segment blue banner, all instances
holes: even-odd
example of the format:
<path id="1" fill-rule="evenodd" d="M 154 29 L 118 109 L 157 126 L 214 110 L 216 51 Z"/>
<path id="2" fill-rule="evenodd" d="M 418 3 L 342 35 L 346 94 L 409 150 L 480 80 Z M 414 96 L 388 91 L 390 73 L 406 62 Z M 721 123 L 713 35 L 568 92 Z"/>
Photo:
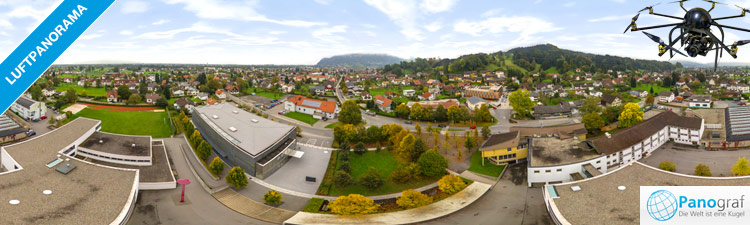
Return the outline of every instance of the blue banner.
<path id="1" fill-rule="evenodd" d="M 112 4 L 115 0 L 65 0 L 12 52 L 0 65 L 0 89 L 3 93 L 0 99 L 0 109 L 7 110 L 17 98 L 27 90 L 76 39 Z"/>

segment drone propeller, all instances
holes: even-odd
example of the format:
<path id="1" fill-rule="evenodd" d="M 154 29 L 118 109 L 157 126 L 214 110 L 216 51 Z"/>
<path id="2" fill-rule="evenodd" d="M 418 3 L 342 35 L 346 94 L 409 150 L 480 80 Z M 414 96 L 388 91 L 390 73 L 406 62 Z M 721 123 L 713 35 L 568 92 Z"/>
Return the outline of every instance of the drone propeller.
<path id="1" fill-rule="evenodd" d="M 673 48 L 673 47 L 668 45 L 664 43 L 662 39 L 657 36 L 651 34 L 644 31 L 641 31 L 652 40 L 655 42 L 659 43 L 661 46 L 665 46 L 665 47 L 682 55 L 686 57 L 688 56 L 686 55 L 677 49 Z"/>
<path id="2" fill-rule="evenodd" d="M 629 29 L 630 30 L 632 26 L 633 26 L 635 22 L 638 18 L 640 13 L 636 14 L 632 19 L 631 22 L 624 32 L 622 33 L 626 33 Z"/>
<path id="3" fill-rule="evenodd" d="M 688 1 L 689 0 L 680 0 L 671 2 L 669 3 L 680 3 Z"/>
<path id="4" fill-rule="evenodd" d="M 750 10 L 747 9 L 739 6 L 740 5 L 733 5 L 736 6 L 738 8 L 742 9 L 744 13 L 745 12 L 750 12 Z"/>
<path id="5" fill-rule="evenodd" d="M 733 44 L 732 45 L 733 47 L 740 46 L 747 44 L 749 44 L 750 42 L 750 40 L 739 40 L 741 41 L 737 41 Z"/>
<path id="6" fill-rule="evenodd" d="M 703 1 L 715 4 L 719 4 L 728 5 L 724 3 L 723 3 L 710 0 L 703 0 Z"/>
<path id="7" fill-rule="evenodd" d="M 658 3 L 650 6 L 648 6 L 638 11 L 639 13 L 644 11 L 652 9 L 653 7 L 658 5 L 662 3 Z"/>

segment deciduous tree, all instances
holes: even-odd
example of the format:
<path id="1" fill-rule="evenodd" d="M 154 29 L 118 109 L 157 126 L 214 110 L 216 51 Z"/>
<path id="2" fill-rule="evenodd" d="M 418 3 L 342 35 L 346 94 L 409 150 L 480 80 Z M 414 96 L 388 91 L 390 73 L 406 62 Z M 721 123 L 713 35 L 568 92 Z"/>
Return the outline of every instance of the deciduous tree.
<path id="1" fill-rule="evenodd" d="M 214 158 L 208 167 L 208 170 L 213 174 L 217 176 L 219 176 L 224 169 L 225 165 L 225 164 L 218 156 Z"/>
<path id="2" fill-rule="evenodd" d="M 702 164 L 698 164 L 695 169 L 695 175 L 700 176 L 712 176 L 711 171 L 710 173 L 710 168 L 707 166 Z"/>
<path id="3" fill-rule="evenodd" d="M 347 172 L 343 171 L 339 171 L 335 173 L 334 180 L 334 185 L 338 188 L 344 188 L 354 184 L 354 180 L 351 175 Z"/>
<path id="4" fill-rule="evenodd" d="M 446 173 L 445 169 L 448 165 L 448 163 L 444 156 L 443 156 L 435 150 L 428 150 L 421 155 L 417 161 L 417 163 L 422 174 L 429 177 L 436 177 L 442 175 Z"/>
<path id="5" fill-rule="evenodd" d="M 464 189 L 467 185 L 461 178 L 452 174 L 450 174 L 443 176 L 438 182 L 438 186 L 439 190 L 448 194 L 454 194 Z"/>
<path id="6" fill-rule="evenodd" d="M 407 209 L 420 207 L 431 203 L 433 199 L 429 196 L 420 192 L 414 191 L 413 189 L 403 190 L 400 197 L 395 202 L 401 207 Z"/>
<path id="7" fill-rule="evenodd" d="M 584 124 L 586 129 L 592 132 L 596 132 L 600 131 L 603 126 L 605 125 L 604 121 L 600 115 L 600 114 L 596 112 L 592 112 L 592 113 L 585 114 L 583 118 L 582 117 L 582 121 Z"/>
<path id="8" fill-rule="evenodd" d="M 382 186 L 384 182 L 383 181 L 380 175 L 374 167 L 369 167 L 369 168 L 367 173 L 362 175 L 359 180 L 362 185 L 371 190 L 375 190 Z"/>
<path id="9" fill-rule="evenodd" d="M 523 116 L 528 117 L 534 105 L 530 98 L 530 93 L 524 89 L 520 89 L 511 93 L 508 98 L 513 109 L 519 116 Z"/>
<path id="10" fill-rule="evenodd" d="M 245 172 L 242 168 L 238 167 L 233 167 L 230 171 L 225 178 L 227 183 L 238 189 L 243 188 L 248 185 L 248 181 Z"/>
<path id="11" fill-rule="evenodd" d="M 737 176 L 745 176 L 750 175 L 750 166 L 747 159 L 744 157 L 740 157 L 735 165 L 732 167 L 731 172 Z"/>
<path id="12" fill-rule="evenodd" d="M 659 163 L 659 168 L 663 170 L 674 172 L 676 169 L 676 167 L 672 162 L 668 161 L 663 161 Z"/>
<path id="13" fill-rule="evenodd" d="M 358 105 L 352 100 L 346 100 L 342 105 L 338 118 L 340 122 L 347 124 L 352 124 L 356 125 L 360 123 L 361 123 L 362 119 L 360 109 Z"/>
<path id="14" fill-rule="evenodd" d="M 640 111 L 640 108 L 637 103 L 628 103 L 624 106 L 623 110 L 618 119 L 619 121 L 618 127 L 624 128 L 629 127 L 638 123 L 642 121 L 643 119 L 643 113 L 644 112 Z"/>
<path id="15" fill-rule="evenodd" d="M 277 205 L 282 203 L 283 198 L 281 194 L 273 190 L 269 190 L 264 196 L 264 200 L 265 204 L 270 205 Z"/>
<path id="16" fill-rule="evenodd" d="M 360 215 L 372 213 L 377 212 L 379 205 L 375 204 L 373 200 L 358 194 L 350 194 L 347 196 L 340 196 L 335 200 L 329 203 L 328 207 L 331 211 L 333 213 L 341 215 Z"/>

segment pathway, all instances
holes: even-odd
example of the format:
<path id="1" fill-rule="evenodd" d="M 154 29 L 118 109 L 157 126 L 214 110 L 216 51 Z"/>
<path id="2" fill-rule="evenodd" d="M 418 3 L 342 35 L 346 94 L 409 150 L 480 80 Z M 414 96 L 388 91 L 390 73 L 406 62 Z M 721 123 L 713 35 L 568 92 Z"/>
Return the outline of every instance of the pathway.
<path id="1" fill-rule="evenodd" d="M 295 215 L 296 212 L 277 208 L 253 201 L 229 188 L 215 193 L 214 192 L 213 197 L 226 206 L 237 212 L 252 218 L 260 219 L 269 222 L 279 224 Z"/>

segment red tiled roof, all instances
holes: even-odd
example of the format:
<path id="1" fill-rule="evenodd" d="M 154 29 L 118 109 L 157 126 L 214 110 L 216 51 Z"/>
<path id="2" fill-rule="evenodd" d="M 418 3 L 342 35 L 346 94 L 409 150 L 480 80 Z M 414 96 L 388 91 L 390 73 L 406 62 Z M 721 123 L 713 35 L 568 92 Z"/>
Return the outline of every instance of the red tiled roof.
<path id="1" fill-rule="evenodd" d="M 291 97 L 287 100 L 295 104 L 296 105 L 300 105 L 308 108 L 312 108 L 319 109 L 324 112 L 329 113 L 334 113 L 336 109 L 336 102 L 326 101 L 324 101 L 312 99 L 307 98 L 300 95 L 296 95 L 298 96 Z M 319 107 L 314 106 L 309 104 L 301 105 L 305 101 L 316 102 L 320 103 Z"/>
<path id="2" fill-rule="evenodd" d="M 381 95 L 378 95 L 374 98 L 376 99 L 375 103 L 380 105 L 384 107 L 390 107 L 390 105 L 392 102 L 392 100 L 385 97 Z"/>

